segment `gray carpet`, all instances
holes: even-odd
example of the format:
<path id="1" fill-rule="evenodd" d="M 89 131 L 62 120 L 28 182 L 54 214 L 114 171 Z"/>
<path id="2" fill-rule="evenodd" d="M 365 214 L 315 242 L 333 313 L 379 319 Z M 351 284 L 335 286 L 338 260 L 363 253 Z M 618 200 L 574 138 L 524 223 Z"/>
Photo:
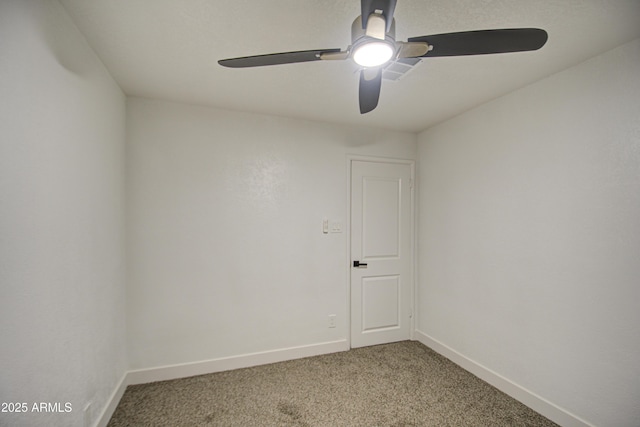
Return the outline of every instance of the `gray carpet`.
<path id="1" fill-rule="evenodd" d="M 134 426 L 391 426 L 557 426 L 552 422 L 494 388 L 418 342 L 404 342 L 357 349 L 350 351 L 176 380 L 129 386 L 109 423 L 109 427 Z"/>

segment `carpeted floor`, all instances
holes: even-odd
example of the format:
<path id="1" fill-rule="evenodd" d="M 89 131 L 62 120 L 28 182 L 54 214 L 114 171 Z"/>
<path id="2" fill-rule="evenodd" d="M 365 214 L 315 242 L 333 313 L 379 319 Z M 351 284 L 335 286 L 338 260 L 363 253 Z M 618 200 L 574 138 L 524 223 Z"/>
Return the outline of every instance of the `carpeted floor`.
<path id="1" fill-rule="evenodd" d="M 557 426 L 552 422 L 494 388 L 418 342 L 405 341 L 332 354 L 225 372 L 128 387 L 108 426 L 347 426 L 509 426 Z"/>

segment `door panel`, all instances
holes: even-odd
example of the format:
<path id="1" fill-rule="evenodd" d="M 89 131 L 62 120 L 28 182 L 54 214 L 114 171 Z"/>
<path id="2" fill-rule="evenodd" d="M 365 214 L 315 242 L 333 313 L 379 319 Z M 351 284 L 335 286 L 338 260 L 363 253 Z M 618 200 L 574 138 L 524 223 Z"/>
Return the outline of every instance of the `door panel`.
<path id="1" fill-rule="evenodd" d="M 363 316 L 362 323 L 362 332 L 368 332 L 382 329 L 397 328 L 401 325 L 399 317 L 400 313 L 400 276 L 366 277 L 362 278 L 362 312 Z"/>
<path id="2" fill-rule="evenodd" d="M 361 161 L 353 160 L 351 166 L 351 347 L 358 347 L 410 339 L 413 272 L 411 196 L 411 164 Z M 353 261 L 359 261 L 360 267 L 354 266 Z"/>
<path id="3" fill-rule="evenodd" d="M 363 232 L 362 253 L 364 258 L 383 257 L 398 257 L 400 231 L 399 228 L 400 224 L 399 220 L 398 203 L 401 191 L 401 181 L 397 179 L 384 179 L 364 176 L 362 180 L 362 192 L 363 204 L 362 221 Z"/>

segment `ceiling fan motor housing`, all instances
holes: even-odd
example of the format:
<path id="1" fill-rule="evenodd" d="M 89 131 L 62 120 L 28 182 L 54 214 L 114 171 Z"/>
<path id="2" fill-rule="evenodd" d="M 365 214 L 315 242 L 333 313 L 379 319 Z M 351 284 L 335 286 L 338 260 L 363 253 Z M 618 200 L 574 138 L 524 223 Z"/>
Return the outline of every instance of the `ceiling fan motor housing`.
<path id="1" fill-rule="evenodd" d="M 351 52 L 354 53 L 362 46 L 372 43 L 382 43 L 388 45 L 392 50 L 395 56 L 396 51 L 395 34 L 395 19 L 392 19 L 392 21 L 388 31 L 384 34 L 384 40 L 367 35 L 367 30 L 362 28 L 362 16 L 358 16 L 352 23 L 351 32 L 351 39 L 352 43 L 351 48 Z M 384 20 L 381 21 L 384 25 Z"/>

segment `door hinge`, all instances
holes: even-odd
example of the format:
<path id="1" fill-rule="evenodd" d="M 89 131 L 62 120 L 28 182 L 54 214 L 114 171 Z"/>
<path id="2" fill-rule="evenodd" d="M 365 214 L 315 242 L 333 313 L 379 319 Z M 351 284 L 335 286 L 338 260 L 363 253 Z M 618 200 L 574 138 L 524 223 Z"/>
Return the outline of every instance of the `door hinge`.
<path id="1" fill-rule="evenodd" d="M 414 185 L 413 179 L 410 179 L 409 181 L 409 185 L 412 190 Z"/>

